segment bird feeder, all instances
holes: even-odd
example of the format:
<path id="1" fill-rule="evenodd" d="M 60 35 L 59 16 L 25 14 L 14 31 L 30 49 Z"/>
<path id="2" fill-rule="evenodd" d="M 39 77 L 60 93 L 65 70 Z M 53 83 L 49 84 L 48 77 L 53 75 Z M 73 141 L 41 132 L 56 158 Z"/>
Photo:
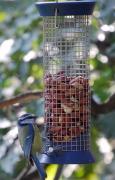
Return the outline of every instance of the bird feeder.
<path id="1" fill-rule="evenodd" d="M 44 76 L 44 81 L 45 87 L 44 91 L 45 105 L 45 126 L 46 131 L 45 133 L 46 141 L 43 148 L 43 152 L 41 160 L 42 163 L 61 164 L 70 164 L 91 163 L 95 161 L 90 151 L 90 120 L 91 108 L 90 95 L 91 95 L 89 83 L 89 79 L 90 71 L 88 62 L 89 46 L 89 20 L 94 8 L 95 2 L 94 0 L 80 0 L 82 1 L 68 2 L 46 2 L 36 3 L 39 10 L 41 16 L 43 16 L 43 27 L 44 49 L 43 54 Z"/>

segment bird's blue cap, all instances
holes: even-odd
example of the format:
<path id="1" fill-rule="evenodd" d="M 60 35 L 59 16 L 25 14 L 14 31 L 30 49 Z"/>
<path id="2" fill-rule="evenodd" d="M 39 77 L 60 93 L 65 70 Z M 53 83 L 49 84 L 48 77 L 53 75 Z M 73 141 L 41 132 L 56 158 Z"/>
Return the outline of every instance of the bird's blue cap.
<path id="1" fill-rule="evenodd" d="M 80 0 L 76 1 L 72 1 L 68 2 L 70 1 L 64 2 L 36 2 L 36 5 L 38 9 L 41 16 L 55 16 L 56 8 L 57 10 L 57 16 L 61 16 L 78 15 L 90 15 L 94 12 L 93 11 L 95 4 L 95 0 Z"/>

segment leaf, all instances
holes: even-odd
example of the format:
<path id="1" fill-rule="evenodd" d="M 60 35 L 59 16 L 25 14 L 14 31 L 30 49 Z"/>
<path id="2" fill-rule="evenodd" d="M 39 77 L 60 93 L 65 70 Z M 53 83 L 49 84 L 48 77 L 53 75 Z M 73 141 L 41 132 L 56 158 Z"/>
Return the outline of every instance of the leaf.
<path id="1" fill-rule="evenodd" d="M 100 131 L 102 131 L 105 135 L 107 138 L 115 138 L 115 119 L 114 121 L 115 115 L 115 111 L 107 114 L 100 115 L 99 119 L 97 121 L 97 126 L 99 127 Z"/>
<path id="2" fill-rule="evenodd" d="M 47 175 L 48 175 L 46 179 L 47 180 L 49 180 L 54 179 L 56 171 L 58 167 L 58 165 L 54 164 L 56 165 L 49 165 L 46 170 Z"/>
<path id="3" fill-rule="evenodd" d="M 2 22 L 6 19 L 7 15 L 5 12 L 1 11 L 0 14 L 0 22 Z"/>

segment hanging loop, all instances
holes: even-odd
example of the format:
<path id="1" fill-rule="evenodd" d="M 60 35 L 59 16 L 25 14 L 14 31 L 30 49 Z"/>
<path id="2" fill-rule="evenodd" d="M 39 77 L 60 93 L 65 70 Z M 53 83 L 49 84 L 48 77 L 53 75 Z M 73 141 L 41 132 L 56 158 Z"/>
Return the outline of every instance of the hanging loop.
<path id="1" fill-rule="evenodd" d="M 55 28 L 58 28 L 57 21 L 57 16 L 58 10 L 59 9 L 55 8 Z M 58 3 L 58 0 L 56 0 L 56 3 Z"/>
<path id="2" fill-rule="evenodd" d="M 58 28 L 57 19 L 58 10 L 59 9 L 55 8 L 55 28 Z M 57 2 L 58 2 L 58 1 L 57 0 Z"/>

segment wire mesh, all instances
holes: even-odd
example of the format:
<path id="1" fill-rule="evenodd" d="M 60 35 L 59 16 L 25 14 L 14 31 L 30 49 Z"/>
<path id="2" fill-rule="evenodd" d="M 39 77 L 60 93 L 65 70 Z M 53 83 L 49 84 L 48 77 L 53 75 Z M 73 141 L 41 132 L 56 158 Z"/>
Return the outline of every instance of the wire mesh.
<path id="1" fill-rule="evenodd" d="M 51 142 L 53 149 L 60 147 L 62 151 L 69 151 L 88 150 L 90 145 L 89 141 L 90 135 L 89 131 L 90 125 L 90 98 L 89 75 L 89 67 L 87 59 L 89 51 L 89 28 L 88 24 L 89 20 L 89 16 L 60 16 L 54 17 L 56 16 L 44 17 L 44 31 L 43 29 L 44 35 L 44 78 L 45 88 L 44 92 L 45 102 L 45 115 L 46 135 L 47 139 Z M 48 147 L 48 143 L 46 142 L 45 146 Z"/>

